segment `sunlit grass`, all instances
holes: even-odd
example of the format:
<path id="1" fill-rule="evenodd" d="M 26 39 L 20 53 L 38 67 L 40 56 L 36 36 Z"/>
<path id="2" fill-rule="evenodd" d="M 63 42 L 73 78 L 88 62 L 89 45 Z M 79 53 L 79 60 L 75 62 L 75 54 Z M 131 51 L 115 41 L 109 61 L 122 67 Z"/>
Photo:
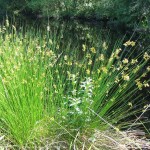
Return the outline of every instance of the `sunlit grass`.
<path id="1" fill-rule="evenodd" d="M 118 130 L 126 126 L 130 122 L 124 123 L 125 119 L 143 110 L 144 100 L 146 100 L 140 91 L 141 89 L 149 87 L 149 78 L 147 81 L 147 76 L 150 70 L 148 63 L 150 58 L 149 53 L 149 47 L 142 51 L 137 55 L 133 55 L 136 50 L 136 42 L 130 40 L 124 43 L 119 42 L 113 47 L 111 52 L 108 48 L 108 41 L 105 41 L 96 47 L 93 45 L 83 43 L 81 49 L 69 49 L 69 42 L 65 49 L 61 49 L 59 43 L 61 43 L 60 38 L 53 38 L 50 32 L 43 32 L 21 28 L 17 31 L 15 26 L 10 27 L 9 22 L 6 22 L 5 26 L 1 26 L 0 31 L 0 119 L 1 117 L 0 126 L 2 132 L 12 144 L 18 145 L 18 147 L 22 147 L 28 144 L 32 146 L 37 143 L 37 146 L 40 142 L 40 139 L 49 137 L 53 139 L 59 135 L 63 139 L 70 141 L 75 138 L 78 133 L 87 133 L 92 132 L 94 129 L 105 130 L 111 127 L 108 124 L 99 118 L 99 115 L 110 123 L 119 126 L 114 129 Z"/>

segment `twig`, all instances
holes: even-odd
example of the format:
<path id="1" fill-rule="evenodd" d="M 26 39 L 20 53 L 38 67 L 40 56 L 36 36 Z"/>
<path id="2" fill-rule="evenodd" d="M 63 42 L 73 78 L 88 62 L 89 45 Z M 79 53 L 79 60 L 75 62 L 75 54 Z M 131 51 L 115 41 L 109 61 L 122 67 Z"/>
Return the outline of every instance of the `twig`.
<path id="1" fill-rule="evenodd" d="M 129 131 L 135 124 L 143 115 L 147 110 L 150 106 L 150 103 L 145 109 L 141 115 L 137 118 L 133 124 L 131 124 L 130 129 L 129 127 L 127 131 Z"/>

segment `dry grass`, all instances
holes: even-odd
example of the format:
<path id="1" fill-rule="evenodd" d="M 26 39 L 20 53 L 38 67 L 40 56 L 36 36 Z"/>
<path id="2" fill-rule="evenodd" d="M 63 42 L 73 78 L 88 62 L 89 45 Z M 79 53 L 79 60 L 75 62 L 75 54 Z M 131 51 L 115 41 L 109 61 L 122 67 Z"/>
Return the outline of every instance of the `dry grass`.
<path id="1" fill-rule="evenodd" d="M 22 150 L 28 150 L 32 149 L 37 150 L 35 149 L 46 150 L 150 150 L 150 140 L 145 137 L 145 133 L 143 131 L 139 130 L 134 130 L 119 132 L 121 131 L 118 132 L 110 130 L 104 131 L 95 130 L 93 135 L 91 136 L 85 136 L 78 134 L 75 139 L 71 143 L 68 141 L 62 140 L 64 139 L 60 140 L 60 137 L 63 135 L 59 135 L 54 139 L 46 138 L 48 139 L 41 139 L 41 145 L 35 145 L 35 142 L 32 147 L 32 148 L 27 146 L 23 147 L 22 146 Z M 6 137 L 2 136 L 1 135 L 0 142 L 0 150 L 4 150 L 6 149 L 13 150 L 20 149 L 11 144 L 11 142 L 4 138 Z"/>
<path id="2" fill-rule="evenodd" d="M 146 140 L 145 134 L 144 132 L 137 130 L 130 130 L 132 131 L 117 132 L 114 133 L 109 131 L 105 131 L 103 132 L 99 131 L 95 131 L 94 138 L 95 136 L 95 139 L 94 146 L 100 149 L 104 149 L 109 150 L 109 149 L 114 150 L 133 150 L 142 149 L 146 150 L 150 149 L 150 142 L 147 138 Z"/>

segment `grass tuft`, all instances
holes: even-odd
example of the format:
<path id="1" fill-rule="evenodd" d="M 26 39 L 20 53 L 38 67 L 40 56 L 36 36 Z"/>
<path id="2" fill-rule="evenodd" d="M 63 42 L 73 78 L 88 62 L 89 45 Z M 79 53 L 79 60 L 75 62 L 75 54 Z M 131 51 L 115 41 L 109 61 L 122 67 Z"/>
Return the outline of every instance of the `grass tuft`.
<path id="1" fill-rule="evenodd" d="M 97 129 L 100 136 L 107 130 L 111 128 L 110 124 L 114 126 L 116 131 L 126 128 L 130 126 L 132 127 L 137 125 L 137 120 L 128 119 L 145 110 L 144 103 L 147 97 L 142 94 L 141 90 L 149 88 L 149 83 L 148 74 L 150 70 L 150 66 L 147 65 L 150 58 L 149 52 L 149 46 L 137 54 L 138 42 L 130 40 L 126 42 L 116 42 L 115 46 L 110 49 L 109 42 L 104 40 L 99 46 L 83 43 L 77 51 L 76 48 L 70 50 L 70 43 L 62 50 L 61 39 L 55 35 L 52 37 L 51 32 L 47 31 L 43 32 L 37 31 L 21 27 L 18 31 L 14 25 L 12 27 L 7 20 L 6 25 L 0 26 L 0 119 L 1 139 L 5 139 L 11 145 L 17 145 L 18 148 L 26 147 L 31 149 L 37 146 L 42 146 L 41 138 L 52 145 L 58 146 L 57 144 L 65 147 L 70 146 L 70 149 L 75 146 L 82 145 L 82 149 L 86 149 L 89 144 L 92 150 L 93 144 L 82 142 L 85 137 L 93 133 Z M 107 135 L 103 137 L 117 145 L 118 141 Z"/>

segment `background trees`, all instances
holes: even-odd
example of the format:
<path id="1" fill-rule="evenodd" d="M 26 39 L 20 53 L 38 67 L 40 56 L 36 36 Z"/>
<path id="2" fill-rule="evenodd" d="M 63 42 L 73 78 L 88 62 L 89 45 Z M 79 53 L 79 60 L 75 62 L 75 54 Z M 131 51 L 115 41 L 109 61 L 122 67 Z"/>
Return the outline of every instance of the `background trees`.
<path id="1" fill-rule="evenodd" d="M 2 16 L 9 12 L 10 15 L 14 14 L 18 15 L 19 14 L 24 15 L 26 14 L 32 16 L 42 15 L 44 17 L 46 16 L 58 18 L 65 17 L 81 17 L 90 19 L 91 18 L 101 19 L 105 17 L 118 20 L 119 21 L 128 24 L 132 24 L 140 22 L 138 21 L 143 21 L 142 24 L 144 25 L 148 25 L 149 20 L 150 16 L 150 0 L 125 0 L 127 1 L 121 0 L 4 0 L 0 0 L 0 15 Z"/>

